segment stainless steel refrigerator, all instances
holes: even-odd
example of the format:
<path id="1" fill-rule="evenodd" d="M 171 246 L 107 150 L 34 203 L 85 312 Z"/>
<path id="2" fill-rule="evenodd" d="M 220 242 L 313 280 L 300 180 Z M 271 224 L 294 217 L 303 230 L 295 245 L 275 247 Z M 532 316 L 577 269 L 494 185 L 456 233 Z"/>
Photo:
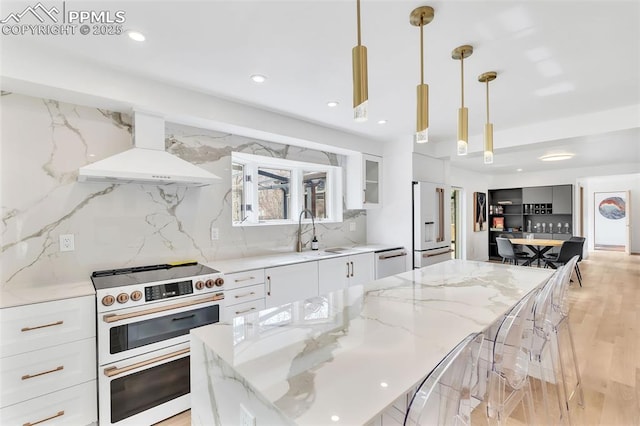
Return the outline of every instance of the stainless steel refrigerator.
<path id="1" fill-rule="evenodd" d="M 419 181 L 414 181 L 412 202 L 413 206 L 413 269 L 419 268 L 451 259 L 451 214 L 450 185 Z"/>

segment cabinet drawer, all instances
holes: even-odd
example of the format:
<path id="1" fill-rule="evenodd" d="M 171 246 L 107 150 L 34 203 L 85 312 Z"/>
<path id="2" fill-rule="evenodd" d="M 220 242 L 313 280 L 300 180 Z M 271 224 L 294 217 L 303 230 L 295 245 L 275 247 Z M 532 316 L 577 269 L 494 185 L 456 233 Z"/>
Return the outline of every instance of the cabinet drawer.
<path id="1" fill-rule="evenodd" d="M 227 306 L 231 306 L 236 304 L 250 301 L 258 299 L 263 299 L 265 294 L 264 284 L 259 284 L 251 286 L 245 287 L 225 291 L 225 302 Z"/>
<path id="2" fill-rule="evenodd" d="M 225 274 L 225 290 L 231 290 L 236 288 L 248 286 L 257 284 L 264 283 L 264 269 L 256 269 L 258 270 L 253 270 L 230 274 Z"/>
<path id="3" fill-rule="evenodd" d="M 5 358 L 0 365 L 0 402 L 3 407 L 92 380 L 96 378 L 96 345 L 94 337 L 82 340 Z"/>
<path id="4" fill-rule="evenodd" d="M 225 314 L 224 321 L 229 321 L 235 317 L 247 314 L 256 312 L 265 308 L 265 299 L 264 298 L 255 300 L 238 304 L 231 306 L 227 306 L 225 309 Z"/>
<path id="5" fill-rule="evenodd" d="M 4 408 L 0 409 L 0 425 L 33 425 L 38 424 L 44 426 L 84 426 L 97 421 L 97 396 L 96 381 L 92 380 L 88 382 Z"/>
<path id="6" fill-rule="evenodd" d="M 87 296 L 71 299 L 0 309 L 0 333 L 2 337 L 0 344 L 0 357 L 6 357 L 68 342 L 95 337 L 95 296 Z"/>

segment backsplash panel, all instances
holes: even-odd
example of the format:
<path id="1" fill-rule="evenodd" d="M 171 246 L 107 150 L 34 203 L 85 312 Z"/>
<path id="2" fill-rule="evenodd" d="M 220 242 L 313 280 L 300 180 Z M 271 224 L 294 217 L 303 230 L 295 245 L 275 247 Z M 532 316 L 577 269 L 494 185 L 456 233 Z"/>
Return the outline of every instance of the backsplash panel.
<path id="1" fill-rule="evenodd" d="M 131 148 L 131 117 L 113 112 L 3 92 L 0 100 L 2 109 L 0 197 L 2 210 L 1 274 L 3 286 L 35 286 L 70 283 L 87 280 L 93 270 L 191 259 L 204 262 L 294 250 L 297 225 L 284 225 L 240 228 L 231 226 L 231 155 L 233 151 L 340 166 L 344 164 L 344 156 L 175 124 L 167 122 L 165 144 L 168 151 L 221 177 L 220 183 L 200 188 L 131 184 L 77 183 L 78 167 Z M 344 210 L 344 222 L 316 225 L 321 247 L 365 243 L 365 212 L 360 210 Z M 61 234 L 75 234 L 75 252 L 60 252 L 58 241 Z M 219 240 L 210 240 L 211 226 L 219 229 Z M 305 240 L 309 238 L 310 226 L 305 226 Z M 356 222 L 356 231 L 348 231 L 352 222 Z"/>

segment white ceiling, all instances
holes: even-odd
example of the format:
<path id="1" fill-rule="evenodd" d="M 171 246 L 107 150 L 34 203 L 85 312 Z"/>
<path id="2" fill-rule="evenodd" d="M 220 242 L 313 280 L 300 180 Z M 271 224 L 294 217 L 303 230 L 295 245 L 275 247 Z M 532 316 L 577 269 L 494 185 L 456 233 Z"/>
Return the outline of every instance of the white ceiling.
<path id="1" fill-rule="evenodd" d="M 415 129 L 415 87 L 419 82 L 419 28 L 409 25 L 409 14 L 413 8 L 427 4 L 435 8 L 435 20 L 425 28 L 425 82 L 430 85 L 430 137 L 433 144 L 454 144 L 460 95 L 460 62 L 451 59 L 451 50 L 462 44 L 474 45 L 474 54 L 465 61 L 465 102 L 469 110 L 470 133 L 479 138 L 485 118 L 485 86 L 476 79 L 484 71 L 496 70 L 499 76 L 490 86 L 491 120 L 496 128 L 496 173 L 521 167 L 529 171 L 557 165 L 539 162 L 536 158 L 550 150 L 579 151 L 569 167 L 587 167 L 598 164 L 640 161 L 638 130 L 517 147 L 511 142 L 498 139 L 500 130 L 640 104 L 640 1 L 429 1 L 388 1 L 362 0 L 362 40 L 369 50 L 369 122 L 357 123 L 352 120 L 351 48 L 356 44 L 355 0 L 240 1 L 188 1 L 66 2 L 76 8 L 126 10 L 126 28 L 142 31 L 148 39 L 139 44 L 126 37 L 2 37 L 2 42 L 19 44 L 25 55 L 36 54 L 41 49 L 56 50 L 108 67 L 267 109 L 382 141 L 393 141 L 411 136 Z M 482 170 L 478 147 L 465 159 L 452 158 L 455 164 Z M 23 8 L 28 2 L 3 2 L 2 13 Z M 267 82 L 258 86 L 248 78 L 256 72 L 268 76 Z M 341 103 L 335 109 L 325 106 L 331 99 Z M 385 125 L 376 124 L 379 119 L 389 120 Z M 605 141 L 613 149 L 601 149 Z"/>

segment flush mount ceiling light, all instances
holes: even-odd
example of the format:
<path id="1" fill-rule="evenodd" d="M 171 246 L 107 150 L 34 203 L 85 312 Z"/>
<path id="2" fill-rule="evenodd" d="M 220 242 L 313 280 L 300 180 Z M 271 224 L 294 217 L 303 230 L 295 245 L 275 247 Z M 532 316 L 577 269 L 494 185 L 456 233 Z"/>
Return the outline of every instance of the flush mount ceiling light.
<path id="1" fill-rule="evenodd" d="M 128 31 L 127 33 L 128 35 L 132 40 L 140 42 L 145 41 L 146 37 L 141 32 L 135 31 Z"/>
<path id="2" fill-rule="evenodd" d="M 367 62 L 367 48 L 361 44 L 360 0 L 357 0 L 357 45 L 352 50 L 353 91 L 353 95 L 354 121 L 361 122 L 367 121 L 368 117 L 368 85 Z"/>
<path id="3" fill-rule="evenodd" d="M 327 101 L 327 106 L 331 108 L 333 108 L 339 105 L 339 102 L 335 101 L 329 101 L 328 103 Z"/>
<path id="4" fill-rule="evenodd" d="M 473 52 L 473 47 L 469 45 L 463 45 L 456 48 L 452 51 L 452 58 L 456 60 L 460 60 L 461 66 L 461 106 L 458 110 L 458 131 L 457 154 L 460 155 L 467 155 L 468 151 L 468 109 L 464 107 L 464 58 L 470 57 Z"/>
<path id="5" fill-rule="evenodd" d="M 550 154 L 539 157 L 540 161 L 561 161 L 570 159 L 574 157 L 574 154 L 570 153 L 558 153 L 556 154 Z"/>
<path id="6" fill-rule="evenodd" d="M 495 80 L 497 77 L 497 73 L 493 71 L 482 73 L 478 78 L 478 82 L 486 83 L 486 111 L 487 121 L 485 125 L 484 132 L 484 164 L 493 164 L 493 125 L 490 121 L 489 116 L 489 82 Z"/>
<path id="7" fill-rule="evenodd" d="M 259 74 L 255 74 L 250 76 L 251 80 L 255 82 L 256 83 L 262 83 L 266 81 L 266 76 Z"/>
<path id="8" fill-rule="evenodd" d="M 428 142 L 428 85 L 424 83 L 424 65 L 423 32 L 423 27 L 431 22 L 434 17 L 434 8 L 427 6 L 423 6 L 413 10 L 410 15 L 410 21 L 411 25 L 420 27 L 420 66 L 421 78 L 420 83 L 417 87 L 417 118 L 415 139 L 416 143 L 424 143 Z"/>

